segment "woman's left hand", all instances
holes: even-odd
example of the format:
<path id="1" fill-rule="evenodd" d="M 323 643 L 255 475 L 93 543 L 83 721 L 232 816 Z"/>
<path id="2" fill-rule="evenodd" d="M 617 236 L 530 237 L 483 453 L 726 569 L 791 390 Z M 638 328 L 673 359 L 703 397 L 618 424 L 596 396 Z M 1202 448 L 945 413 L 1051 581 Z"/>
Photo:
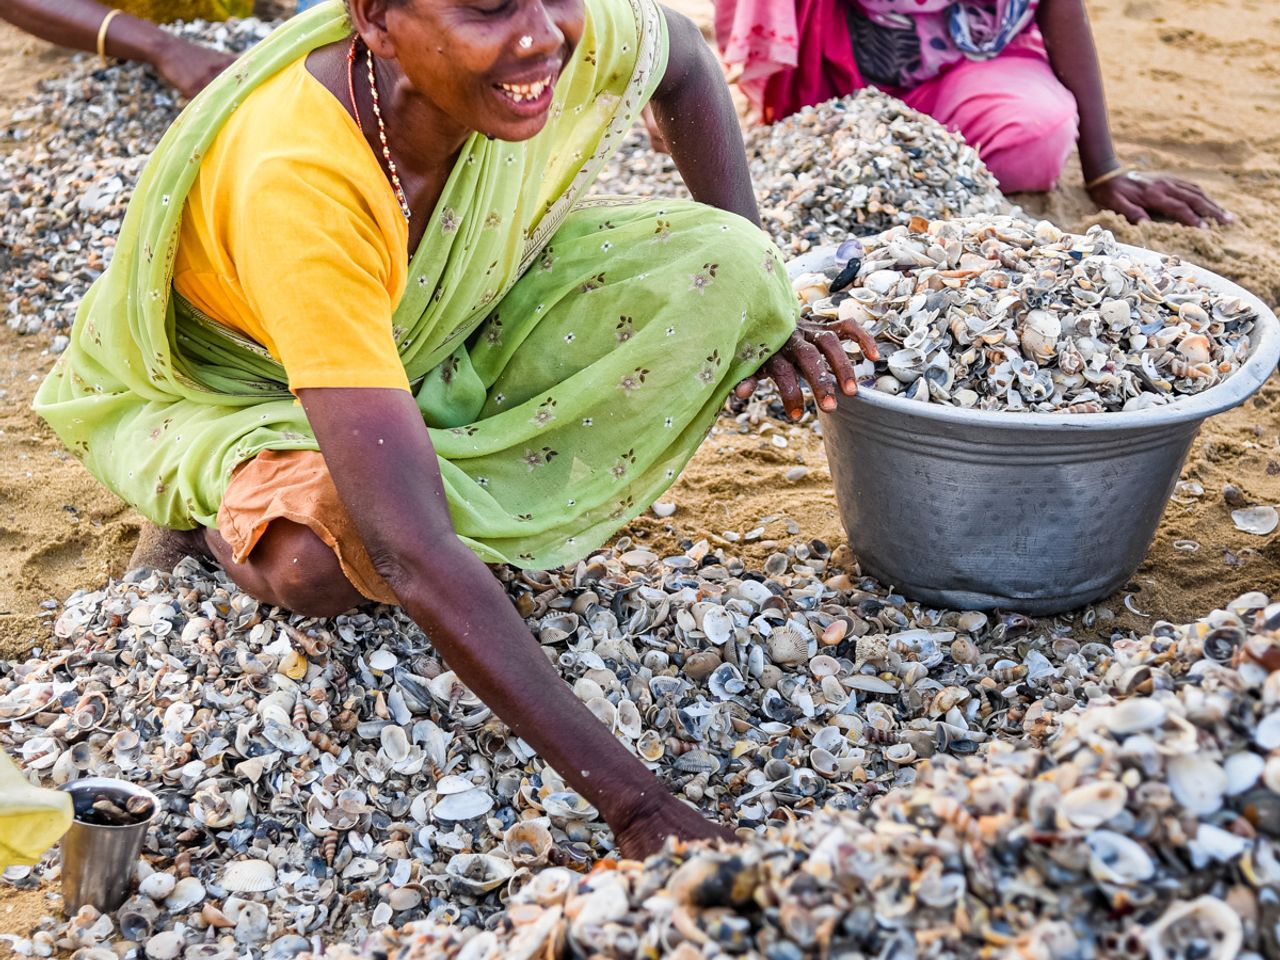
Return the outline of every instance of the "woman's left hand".
<path id="1" fill-rule="evenodd" d="M 1164 217 L 1189 226 L 1208 227 L 1210 219 L 1224 225 L 1233 222 L 1234 217 L 1207 196 L 1198 185 L 1175 177 L 1132 174 L 1105 181 L 1089 191 L 1091 197 L 1100 207 L 1116 211 L 1133 223 L 1145 222 L 1155 216 Z"/>
<path id="2" fill-rule="evenodd" d="M 867 360 L 879 360 L 879 353 L 872 336 L 858 324 L 850 320 L 823 323 L 807 319 L 800 321 L 788 341 L 754 375 L 743 380 L 735 390 L 735 396 L 747 400 L 755 389 L 761 374 L 773 378 L 785 409 L 792 420 L 798 420 L 804 413 L 804 398 L 800 388 L 801 380 L 809 384 L 818 407 L 825 412 L 833 412 L 837 407 L 836 385 L 845 396 L 854 396 L 858 390 L 853 364 L 842 346 L 847 341 L 857 342 Z"/>

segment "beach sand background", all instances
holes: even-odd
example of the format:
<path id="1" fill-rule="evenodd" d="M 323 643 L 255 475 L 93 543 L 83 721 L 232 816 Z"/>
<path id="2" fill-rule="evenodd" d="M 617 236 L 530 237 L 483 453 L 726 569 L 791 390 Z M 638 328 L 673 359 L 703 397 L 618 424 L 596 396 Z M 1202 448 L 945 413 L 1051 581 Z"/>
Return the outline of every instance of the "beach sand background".
<path id="1" fill-rule="evenodd" d="M 1280 229 L 1280 111 L 1274 108 L 1280 81 L 1280 8 L 1271 0 L 1093 0 L 1089 5 L 1104 69 L 1119 155 L 1140 169 L 1164 171 L 1196 181 L 1238 216 L 1238 223 L 1224 230 L 1202 231 L 1159 223 L 1135 228 L 1091 206 L 1073 164 L 1057 191 L 1045 197 L 1017 197 L 1025 208 L 1072 230 L 1102 222 L 1127 242 L 1185 256 L 1248 287 L 1270 304 L 1280 302 L 1280 272 L 1275 251 Z M 13 658 L 48 642 L 49 611 L 77 588 L 96 588 L 122 572 L 140 525 L 138 518 L 88 476 L 29 409 L 32 395 L 53 360 L 46 335 L 19 337 L 0 324 L 0 584 L 0 655 Z M 1250 589 L 1280 593 L 1280 532 L 1261 538 L 1236 531 L 1220 491 L 1230 482 L 1252 503 L 1280 505 L 1280 383 L 1275 376 L 1254 402 L 1209 422 L 1192 448 L 1183 476 L 1204 488 L 1202 497 L 1180 497 L 1169 506 L 1150 554 L 1124 592 L 1101 605 L 1116 615 L 1098 626 L 1141 629 L 1153 621 L 1126 610 L 1123 600 L 1155 619 L 1190 620 Z M 705 537 L 756 562 L 792 542 L 819 537 L 835 547 L 844 542 L 822 444 L 811 423 L 742 427 L 723 421 L 664 500 L 676 503 L 676 513 L 664 521 L 647 514 L 628 533 L 662 553 Z M 62 70 L 69 56 L 0 24 L 0 123 L 35 90 L 38 80 Z M 26 931 L 47 910 L 46 891 L 0 891 L 0 932 Z M 673 4 L 709 27 L 711 8 L 707 0 L 674 0 Z M 785 478 L 797 465 L 808 469 L 799 480 Z M 1174 547 L 1183 540 L 1199 544 L 1195 553 Z"/>

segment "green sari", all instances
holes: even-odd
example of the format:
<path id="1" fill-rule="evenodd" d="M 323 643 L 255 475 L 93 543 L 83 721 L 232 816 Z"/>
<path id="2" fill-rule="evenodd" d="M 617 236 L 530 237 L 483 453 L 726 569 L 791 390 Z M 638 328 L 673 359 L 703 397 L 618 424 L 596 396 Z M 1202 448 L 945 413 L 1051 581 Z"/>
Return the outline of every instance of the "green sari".
<path id="1" fill-rule="evenodd" d="M 729 390 L 783 343 L 795 325 L 796 304 L 775 246 L 745 219 L 691 202 L 586 199 L 585 192 L 651 95 L 666 68 L 665 20 L 654 0 L 588 0 L 586 32 L 560 79 L 546 128 L 529 141 L 510 143 L 473 135 L 464 147 L 410 264 L 407 288 L 391 319 L 400 355 L 435 447 L 458 536 L 484 560 L 547 568 L 582 557 L 655 500 L 672 483 L 711 426 Z M 37 393 L 35 408 L 96 477 L 154 523 L 171 528 L 212 527 L 234 467 L 265 450 L 319 449 L 282 366 L 261 346 L 190 309 L 172 292 L 172 272 L 184 199 L 223 122 L 260 83 L 313 50 L 349 35 L 341 3 L 331 0 L 286 23 L 196 98 L 167 132 L 139 181 L 110 266 L 81 303 L 68 348 Z"/>

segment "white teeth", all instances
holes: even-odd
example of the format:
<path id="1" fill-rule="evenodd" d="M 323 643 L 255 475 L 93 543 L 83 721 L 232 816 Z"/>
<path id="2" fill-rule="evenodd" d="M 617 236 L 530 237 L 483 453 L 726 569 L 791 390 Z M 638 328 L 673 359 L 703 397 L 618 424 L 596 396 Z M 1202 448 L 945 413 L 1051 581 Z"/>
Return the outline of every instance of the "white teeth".
<path id="1" fill-rule="evenodd" d="M 523 102 L 527 100 L 535 100 L 539 98 L 547 87 L 551 84 L 552 79 L 549 75 L 546 79 L 526 84 L 515 84 L 501 83 L 497 85 L 515 102 Z"/>

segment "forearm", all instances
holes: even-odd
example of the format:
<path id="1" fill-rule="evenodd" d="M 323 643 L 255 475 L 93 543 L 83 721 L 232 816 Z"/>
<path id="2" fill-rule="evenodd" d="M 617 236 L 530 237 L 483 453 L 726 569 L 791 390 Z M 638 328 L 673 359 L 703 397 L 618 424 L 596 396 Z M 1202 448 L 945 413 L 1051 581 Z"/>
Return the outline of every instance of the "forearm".
<path id="1" fill-rule="evenodd" d="M 27 32 L 51 43 L 84 51 L 97 51 L 98 30 L 111 9 L 93 0 L 0 0 L 0 17 Z M 170 36 L 150 22 L 122 13 L 111 19 L 103 51 L 110 55 L 126 59 L 153 62 Z"/>
<path id="2" fill-rule="evenodd" d="M 695 200 L 738 214 L 759 225 L 759 214 L 748 170 L 740 127 L 730 92 L 714 55 L 688 17 L 668 13 L 671 55 L 668 71 L 652 99 L 653 115 L 668 145 L 669 152 Z"/>
<path id="3" fill-rule="evenodd" d="M 625 824 L 649 794 L 662 791 L 659 782 L 574 695 L 560 677 L 488 568 L 455 536 L 438 462 L 419 412 L 410 394 L 392 390 L 304 389 L 298 392 L 336 487 L 373 562 L 407 612 L 421 626 L 456 675 L 614 825 Z"/>
<path id="4" fill-rule="evenodd" d="M 1083 175 L 1086 182 L 1108 172 L 1118 164 L 1111 136 L 1103 82 L 1095 45 L 1083 0 L 1041 0 L 1037 13 L 1037 21 L 1043 35 L 1051 66 L 1058 78 L 1076 99 L 1080 119 L 1079 152 Z"/>

